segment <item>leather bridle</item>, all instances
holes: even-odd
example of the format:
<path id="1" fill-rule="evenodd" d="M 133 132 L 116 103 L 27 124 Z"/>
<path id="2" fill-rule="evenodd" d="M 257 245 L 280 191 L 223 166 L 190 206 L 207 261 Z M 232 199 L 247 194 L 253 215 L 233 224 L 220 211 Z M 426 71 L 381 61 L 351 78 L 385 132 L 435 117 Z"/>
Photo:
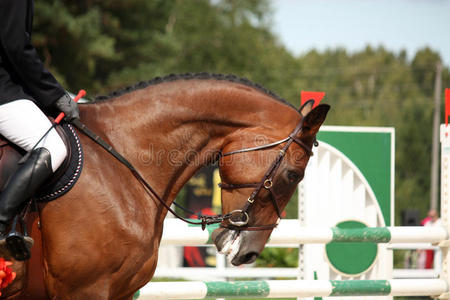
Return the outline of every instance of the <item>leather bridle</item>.
<path id="1" fill-rule="evenodd" d="M 241 149 L 221 154 L 221 158 L 228 156 L 254 151 L 264 150 L 285 143 L 284 147 L 280 150 L 275 160 L 270 166 L 260 182 L 256 183 L 232 184 L 222 182 L 218 185 L 223 189 L 231 190 L 235 189 L 254 188 L 253 192 L 251 193 L 242 209 L 232 211 L 227 219 L 229 224 L 221 224 L 221 227 L 234 230 L 271 230 L 277 226 L 281 217 L 281 211 L 276 196 L 272 190 L 274 177 L 277 170 L 281 164 L 289 147 L 294 142 L 304 149 L 309 156 L 313 155 L 312 148 L 296 137 L 303 128 L 303 118 L 289 136 L 281 140 L 271 143 L 259 146 Z M 270 198 L 278 217 L 277 222 L 272 224 L 249 226 L 249 210 L 254 203 L 255 203 L 256 197 L 263 188 L 269 192 Z M 314 139 L 314 145 L 317 145 L 317 141 Z"/>
<path id="2" fill-rule="evenodd" d="M 276 227 L 281 217 L 281 212 L 276 198 L 272 190 L 273 180 L 276 171 L 280 165 L 290 145 L 294 142 L 304 149 L 309 156 L 313 155 L 311 147 L 310 147 L 296 137 L 302 129 L 303 125 L 303 118 L 289 136 L 284 139 L 271 143 L 259 146 L 242 149 L 220 154 L 219 159 L 223 157 L 253 151 L 257 151 L 267 149 L 285 143 L 284 147 L 279 152 L 277 157 L 259 183 L 237 184 L 220 183 L 222 189 L 254 188 L 254 189 L 243 208 L 223 215 L 205 216 L 207 215 L 199 215 L 199 221 L 192 221 L 181 216 L 173 210 L 142 176 L 134 166 L 130 162 L 99 136 L 93 132 L 77 119 L 71 121 L 77 128 L 102 147 L 130 170 L 132 174 L 144 188 L 147 193 L 154 196 L 165 208 L 178 218 L 189 224 L 201 225 L 203 230 L 207 225 L 221 223 L 222 227 L 235 230 L 270 230 Z M 257 195 L 263 188 L 269 191 L 274 206 L 278 217 L 277 223 L 266 225 L 259 225 L 249 226 L 249 209 L 255 201 Z M 229 225 L 224 225 L 223 222 L 228 220 Z M 314 139 L 314 146 L 317 143 Z M 182 209 L 187 210 L 179 205 Z"/>

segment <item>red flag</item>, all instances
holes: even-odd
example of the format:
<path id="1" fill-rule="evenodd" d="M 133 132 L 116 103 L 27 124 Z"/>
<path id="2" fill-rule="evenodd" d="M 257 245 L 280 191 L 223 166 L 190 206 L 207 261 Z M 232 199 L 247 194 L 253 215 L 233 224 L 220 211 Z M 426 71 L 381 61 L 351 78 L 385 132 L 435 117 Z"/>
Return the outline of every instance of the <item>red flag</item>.
<path id="1" fill-rule="evenodd" d="M 448 119 L 450 115 L 450 89 L 448 88 L 446 88 L 445 91 L 445 120 L 446 128 L 448 125 Z"/>
<path id="2" fill-rule="evenodd" d="M 301 105 L 303 105 L 306 101 L 310 100 L 314 100 L 314 103 L 313 108 L 317 106 L 323 98 L 325 96 L 325 92 L 319 92 L 305 91 L 301 91 Z"/>

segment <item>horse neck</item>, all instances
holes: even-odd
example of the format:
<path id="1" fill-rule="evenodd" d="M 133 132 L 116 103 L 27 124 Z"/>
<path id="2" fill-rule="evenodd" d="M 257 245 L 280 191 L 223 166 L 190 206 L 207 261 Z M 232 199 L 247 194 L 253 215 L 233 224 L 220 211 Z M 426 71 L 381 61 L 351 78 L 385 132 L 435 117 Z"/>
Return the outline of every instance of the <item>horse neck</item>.
<path id="1" fill-rule="evenodd" d="M 245 129 L 261 128 L 267 133 L 280 131 L 281 128 L 286 128 L 284 134 L 288 134 L 298 121 L 299 115 L 295 110 L 258 91 L 238 86 L 220 85 L 206 88 L 201 85 L 194 90 L 191 81 L 190 85 L 183 83 L 174 88 L 162 84 L 129 93 L 115 99 L 82 107 L 82 120 L 99 132 L 121 153 L 132 163 L 165 201 L 170 205 L 183 185 L 203 166 L 211 162 L 233 135 Z"/>

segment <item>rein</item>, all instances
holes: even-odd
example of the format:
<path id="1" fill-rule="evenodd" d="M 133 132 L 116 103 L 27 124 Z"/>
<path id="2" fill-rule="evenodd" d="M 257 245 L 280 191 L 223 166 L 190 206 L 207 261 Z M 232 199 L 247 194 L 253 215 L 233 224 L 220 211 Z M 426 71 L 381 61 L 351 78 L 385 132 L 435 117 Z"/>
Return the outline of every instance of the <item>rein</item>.
<path id="1" fill-rule="evenodd" d="M 273 184 L 273 178 L 284 157 L 289 146 L 294 142 L 300 146 L 306 151 L 308 155 L 312 156 L 312 149 L 307 145 L 295 136 L 301 131 L 303 124 L 303 118 L 290 135 L 286 138 L 275 142 L 259 146 L 232 151 L 220 155 L 219 159 L 223 157 L 247 152 L 267 149 L 281 144 L 286 143 L 282 150 L 281 149 L 276 159 L 265 174 L 260 183 L 238 184 L 234 184 L 220 183 L 219 186 L 223 189 L 255 188 L 242 209 L 233 211 L 223 215 L 205 216 L 207 215 L 199 215 L 200 222 L 192 221 L 179 215 L 165 202 L 142 176 L 131 163 L 104 140 L 88 128 L 80 120 L 76 119 L 70 122 L 82 132 L 103 148 L 110 154 L 129 169 L 133 175 L 144 188 L 147 194 L 154 197 L 170 212 L 176 217 L 187 223 L 195 225 L 200 225 L 203 231 L 207 225 L 216 224 L 228 220 L 230 224 L 226 226 L 221 223 L 221 227 L 236 230 L 269 230 L 275 228 L 281 218 L 281 212 L 278 205 L 277 200 L 271 189 Z M 254 202 L 257 194 L 264 188 L 270 192 L 271 199 L 278 216 L 278 221 L 274 224 L 266 225 L 248 226 L 249 218 L 248 211 Z M 317 145 L 315 140 L 314 145 Z"/>
<path id="2" fill-rule="evenodd" d="M 129 169 L 133 175 L 144 188 L 147 194 L 151 196 L 152 195 L 170 212 L 176 217 L 185 222 L 190 224 L 197 225 L 201 225 L 203 231 L 207 225 L 213 224 L 220 223 L 232 216 L 232 213 L 221 215 L 210 216 L 200 215 L 199 217 L 201 221 L 195 222 L 181 216 L 177 213 L 168 205 L 165 202 L 156 192 L 146 180 L 142 176 L 130 162 L 118 152 L 110 145 L 100 137 L 92 131 L 84 124 L 78 119 L 75 119 L 70 122 L 87 136 L 103 148 L 110 154 Z"/>

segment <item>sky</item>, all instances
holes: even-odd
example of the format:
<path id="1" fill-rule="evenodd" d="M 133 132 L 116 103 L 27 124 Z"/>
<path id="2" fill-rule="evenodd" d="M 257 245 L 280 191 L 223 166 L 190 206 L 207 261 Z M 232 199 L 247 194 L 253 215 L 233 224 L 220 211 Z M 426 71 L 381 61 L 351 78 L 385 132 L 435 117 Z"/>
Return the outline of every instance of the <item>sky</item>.
<path id="1" fill-rule="evenodd" d="M 369 44 L 374 47 L 381 45 L 391 51 L 398 53 L 403 49 L 407 50 L 408 58 L 412 59 L 417 51 L 427 46 L 440 54 L 444 65 L 450 68 L 450 0 L 271 0 L 274 11 L 274 26 L 273 30 L 279 37 L 281 41 L 292 53 L 299 55 L 313 48 L 322 51 L 328 48 L 344 47 L 351 52 L 362 50 Z"/>

